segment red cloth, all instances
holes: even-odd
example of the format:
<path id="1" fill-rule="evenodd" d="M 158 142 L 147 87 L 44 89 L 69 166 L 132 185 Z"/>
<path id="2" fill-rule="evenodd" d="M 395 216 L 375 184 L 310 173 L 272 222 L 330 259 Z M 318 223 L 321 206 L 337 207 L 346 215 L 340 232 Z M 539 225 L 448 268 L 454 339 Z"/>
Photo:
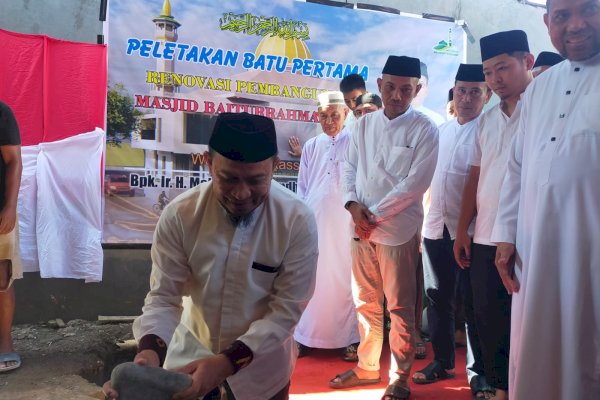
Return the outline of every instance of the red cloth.
<path id="1" fill-rule="evenodd" d="M 21 138 L 23 146 L 55 141 L 93 130 L 97 127 L 105 129 L 105 118 L 107 75 L 107 49 L 105 45 L 89 44 L 59 40 L 43 35 L 32 35 L 0 30 L 0 98 L 13 109 L 21 131 Z"/>

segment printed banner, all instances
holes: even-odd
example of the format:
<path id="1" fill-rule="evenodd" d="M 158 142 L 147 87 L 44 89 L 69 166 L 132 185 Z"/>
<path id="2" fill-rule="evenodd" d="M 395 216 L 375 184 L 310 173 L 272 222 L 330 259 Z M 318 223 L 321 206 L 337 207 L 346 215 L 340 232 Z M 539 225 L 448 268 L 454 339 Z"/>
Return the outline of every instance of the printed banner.
<path id="1" fill-rule="evenodd" d="M 353 73 L 363 75 L 369 92 L 379 93 L 376 81 L 389 54 L 419 57 L 427 66 L 426 88 L 416 101 L 418 107 L 440 123 L 446 120 L 447 92 L 453 85 L 457 66 L 464 58 L 464 31 L 456 24 L 376 11 L 342 8 L 290 0 L 264 2 L 191 0 L 111 0 L 109 10 L 109 81 L 106 170 L 104 188 L 106 194 L 103 242 L 151 242 L 153 230 L 164 206 L 179 193 L 209 179 L 204 154 L 216 116 L 222 112 L 247 112 L 272 118 L 276 124 L 280 162 L 276 179 L 294 192 L 300 159 L 289 154 L 289 138 L 296 135 L 302 143 L 321 132 L 316 107 L 317 94 L 327 90 L 338 90 L 341 78 Z"/>

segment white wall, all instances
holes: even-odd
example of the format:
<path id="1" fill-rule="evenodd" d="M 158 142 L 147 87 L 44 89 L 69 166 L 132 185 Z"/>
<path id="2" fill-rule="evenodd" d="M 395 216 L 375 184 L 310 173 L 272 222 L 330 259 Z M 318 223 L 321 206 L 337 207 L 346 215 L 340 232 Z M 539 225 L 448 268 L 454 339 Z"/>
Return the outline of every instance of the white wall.
<path id="1" fill-rule="evenodd" d="M 549 39 L 546 28 L 543 22 L 543 16 L 546 8 L 529 5 L 522 0 L 359 0 L 363 3 L 392 7 L 406 13 L 419 14 L 428 13 L 455 18 L 457 20 L 464 20 L 475 39 L 474 43 L 468 42 L 467 53 L 467 63 L 481 63 L 480 55 L 479 38 L 500 31 L 515 29 L 522 29 L 527 33 L 531 51 L 535 56 L 541 51 L 555 51 Z"/>

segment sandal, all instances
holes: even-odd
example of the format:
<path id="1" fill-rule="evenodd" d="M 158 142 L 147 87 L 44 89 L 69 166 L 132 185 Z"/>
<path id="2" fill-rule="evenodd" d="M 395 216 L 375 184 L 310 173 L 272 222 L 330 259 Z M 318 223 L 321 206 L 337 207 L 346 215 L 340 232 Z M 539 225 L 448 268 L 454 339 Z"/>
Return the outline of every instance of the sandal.
<path id="1" fill-rule="evenodd" d="M 329 381 L 329 386 L 335 389 L 340 389 L 366 385 L 377 384 L 381 382 L 381 378 L 371 379 L 360 379 L 353 370 L 349 370 L 345 372 L 338 375 L 333 379 Z"/>
<path id="2" fill-rule="evenodd" d="M 495 389 L 486 382 L 485 376 L 481 375 L 476 375 L 471 378 L 470 383 L 469 383 L 474 400 L 486 399 L 490 397 L 490 395 L 495 396 Z"/>
<path id="3" fill-rule="evenodd" d="M 310 352 L 311 348 L 302 344 L 298 342 L 296 342 L 296 344 L 298 351 L 298 358 L 301 358 L 306 356 Z"/>
<path id="4" fill-rule="evenodd" d="M 344 350 L 342 354 L 342 358 L 344 361 L 353 362 L 357 362 L 358 360 L 357 350 L 359 343 L 354 343 L 349 345 L 344 349 Z"/>
<path id="5" fill-rule="evenodd" d="M 21 359 L 19 355 L 15 352 L 10 352 L 8 353 L 4 353 L 0 354 L 0 363 L 4 363 L 5 365 L 4 367 L 0 367 L 0 373 L 16 369 L 20 367 L 21 365 Z M 8 366 L 5 364 L 10 362 L 14 363 L 13 364 L 13 365 Z"/>
<path id="6" fill-rule="evenodd" d="M 427 356 L 427 349 L 424 342 L 420 341 L 416 342 L 415 358 L 420 360 L 425 359 Z"/>
<path id="7" fill-rule="evenodd" d="M 419 384 L 428 384 L 436 382 L 440 380 L 448 379 L 456 377 L 454 372 L 447 372 L 438 361 L 432 361 L 428 366 L 421 370 L 416 372 L 425 376 L 425 378 L 415 377 L 417 376 L 413 375 L 412 379 L 414 383 Z"/>
<path id="8" fill-rule="evenodd" d="M 405 400 L 409 399 L 410 395 L 410 390 L 407 386 L 406 382 L 397 379 L 388 385 L 384 394 L 381 400 Z"/>

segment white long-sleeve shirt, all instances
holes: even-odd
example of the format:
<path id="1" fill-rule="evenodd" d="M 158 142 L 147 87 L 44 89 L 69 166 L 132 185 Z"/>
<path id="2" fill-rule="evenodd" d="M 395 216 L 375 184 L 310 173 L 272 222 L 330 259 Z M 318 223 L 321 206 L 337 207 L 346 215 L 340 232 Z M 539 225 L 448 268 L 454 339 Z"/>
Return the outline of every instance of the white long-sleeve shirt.
<path id="1" fill-rule="evenodd" d="M 434 123 L 422 113 L 415 111 L 410 107 L 405 113 L 391 120 L 386 117 L 383 110 L 376 111 L 360 118 L 355 126 L 345 159 L 343 174 L 344 203 L 354 201 L 364 204 L 377 216 L 377 226 L 371 234 L 370 240 L 377 243 L 394 246 L 405 243 L 413 237 L 421 228 L 423 220 L 422 196 L 429 186 L 435 169 L 438 150 L 438 130 Z"/>
<path id="2" fill-rule="evenodd" d="M 430 196 L 431 200 L 429 210 L 424 222 L 423 236 L 429 239 L 442 239 L 445 224 L 449 232 L 451 239 L 455 238 L 464 187 L 468 177 L 479 118 L 479 117 L 462 125 L 455 119 L 447 122 L 439 127 L 439 148 L 437 164 L 430 188 Z M 469 228 L 469 234 L 473 233 L 474 222 Z"/>
<path id="3" fill-rule="evenodd" d="M 296 348 L 292 335 L 302 312 L 313 292 L 318 249 L 316 224 L 313 214 L 303 202 L 276 182 L 272 183 L 270 193 L 265 202 L 254 211 L 251 224 L 234 226 L 229 220 L 213 193 L 212 182 L 200 185 L 179 196 L 166 207 L 156 228 L 151 253 L 153 263 L 150 282 L 151 289 L 146 298 L 143 313 L 134 323 L 134 336 L 138 340 L 146 334 L 155 334 L 169 344 L 164 368 L 175 368 L 220 352 L 236 340 L 242 340 L 253 352 L 254 358 L 250 365 L 227 379 L 236 398 L 242 400 L 263 400 L 272 396 L 284 387 L 289 380 L 295 364 Z"/>
<path id="4" fill-rule="evenodd" d="M 474 243 L 485 245 L 493 245 L 490 239 L 495 220 L 499 202 L 500 190 L 504 178 L 511 142 L 515 136 L 520 113 L 521 102 L 519 101 L 512 115 L 508 117 L 501 109 L 502 102 L 496 105 L 481 116 L 473 149 L 471 165 L 480 167 L 480 172 L 477 190 L 477 214 L 473 239 Z"/>
<path id="5" fill-rule="evenodd" d="M 553 400 L 573 399 L 594 400 L 600 398 L 600 113 L 600 54 L 588 60 L 579 62 L 565 61 L 556 65 L 536 78 L 524 94 L 518 132 L 509 154 L 507 174 L 502 187 L 500 204 L 491 241 L 516 243 L 515 275 L 520 283 L 520 290 L 512 296 L 511 339 L 509 378 L 509 398 L 516 400 L 538 398 Z"/>

